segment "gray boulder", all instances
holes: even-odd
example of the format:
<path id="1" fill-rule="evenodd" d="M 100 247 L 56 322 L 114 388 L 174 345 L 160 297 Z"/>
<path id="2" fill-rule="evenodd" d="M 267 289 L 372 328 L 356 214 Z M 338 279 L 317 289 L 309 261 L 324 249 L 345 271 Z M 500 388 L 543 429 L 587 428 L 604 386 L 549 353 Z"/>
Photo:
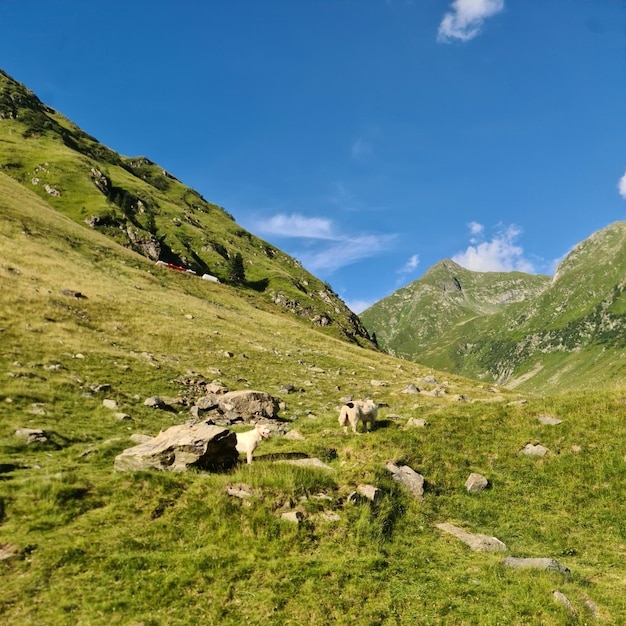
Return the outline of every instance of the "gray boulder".
<path id="1" fill-rule="evenodd" d="M 50 436 L 45 430 L 41 429 L 35 429 L 26 427 L 22 427 L 15 430 L 15 435 L 19 437 L 26 437 L 26 439 L 28 444 L 37 443 L 46 443 L 50 440 Z"/>
<path id="2" fill-rule="evenodd" d="M 549 450 L 540 444 L 534 445 L 529 443 L 517 454 L 533 457 L 542 457 L 549 453 Z"/>
<path id="3" fill-rule="evenodd" d="M 473 534 L 449 523 L 440 523 L 435 526 L 445 532 L 452 535 L 466 544 L 471 550 L 480 552 L 495 551 L 506 551 L 507 547 L 504 543 L 495 537 L 491 537 L 483 534 Z"/>
<path id="4" fill-rule="evenodd" d="M 488 479 L 482 475 L 477 473 L 471 473 L 467 480 L 465 484 L 468 493 L 479 493 L 483 491 L 488 485 Z"/>
<path id="5" fill-rule="evenodd" d="M 236 413 L 245 419 L 249 419 L 255 417 L 274 418 L 277 414 L 279 408 L 277 400 L 270 395 L 262 391 L 246 390 L 236 390 L 217 397 L 220 410 L 227 414 Z"/>
<path id="6" fill-rule="evenodd" d="M 361 484 L 357 486 L 357 493 L 366 498 L 372 502 L 377 503 L 383 498 L 383 492 L 378 488 L 372 485 L 366 484 Z"/>
<path id="7" fill-rule="evenodd" d="M 153 469 L 168 471 L 183 471 L 190 467 L 196 467 L 200 469 L 212 469 L 234 465 L 238 457 L 236 449 L 236 436 L 234 432 L 205 422 L 194 424 L 185 424 L 174 426 L 161 432 L 157 436 L 146 442 L 125 450 L 115 458 L 114 467 L 116 471 L 135 471 Z"/>
<path id="8" fill-rule="evenodd" d="M 390 462 L 386 464 L 387 470 L 391 472 L 393 480 L 403 485 L 418 501 L 422 502 L 424 491 L 424 477 L 406 465 L 399 467 Z"/>

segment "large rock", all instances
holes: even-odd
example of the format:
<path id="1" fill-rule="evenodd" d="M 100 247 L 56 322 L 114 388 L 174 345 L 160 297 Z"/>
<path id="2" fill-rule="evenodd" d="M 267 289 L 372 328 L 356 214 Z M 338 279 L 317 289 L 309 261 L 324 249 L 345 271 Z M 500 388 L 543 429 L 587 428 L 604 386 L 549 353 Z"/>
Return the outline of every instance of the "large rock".
<path id="1" fill-rule="evenodd" d="M 480 552 L 493 551 L 506 551 L 507 547 L 504 543 L 495 537 L 491 537 L 487 535 L 470 533 L 461 528 L 449 523 L 440 523 L 435 526 L 445 532 L 452 535 L 466 544 L 471 550 Z"/>
<path id="2" fill-rule="evenodd" d="M 423 502 L 424 486 L 424 477 L 406 465 L 399 467 L 390 462 L 389 461 L 386 465 L 387 470 L 391 472 L 393 480 L 403 485 L 419 502 Z"/>
<path id="3" fill-rule="evenodd" d="M 489 482 L 487 478 L 480 474 L 476 473 L 471 473 L 467 480 L 465 484 L 466 489 L 468 493 L 479 493 L 488 487 Z"/>
<path id="4" fill-rule="evenodd" d="M 233 431 L 204 422 L 194 424 L 184 424 L 172 427 L 146 442 L 125 450 L 116 457 L 114 466 L 116 471 L 135 471 L 151 469 L 174 471 L 182 471 L 192 466 L 202 469 L 212 469 L 234 465 L 238 457 L 236 449 L 236 436 Z"/>
<path id="5" fill-rule="evenodd" d="M 278 412 L 278 401 L 268 394 L 262 391 L 246 390 L 239 390 L 226 393 L 216 398 L 222 411 L 227 414 L 236 414 L 246 419 L 257 417 L 274 418 Z"/>

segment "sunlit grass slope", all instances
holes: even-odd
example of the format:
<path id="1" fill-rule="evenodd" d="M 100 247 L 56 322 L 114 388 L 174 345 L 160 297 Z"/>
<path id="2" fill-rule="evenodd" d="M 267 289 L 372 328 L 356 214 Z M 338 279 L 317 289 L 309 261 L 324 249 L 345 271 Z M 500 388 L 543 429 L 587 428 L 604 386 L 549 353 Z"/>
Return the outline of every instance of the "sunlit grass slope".
<path id="1" fill-rule="evenodd" d="M 625 622 L 626 494 L 626 404 L 618 391 L 519 401 L 519 395 L 440 373 L 332 338 L 229 287 L 164 269 L 52 210 L 43 200 L 0 172 L 0 548 L 17 550 L 19 556 L 0 561 L 0 622 L 13 625 L 98 624 L 192 625 L 199 624 L 546 624 L 621 623 Z M 142 401 L 153 394 L 176 396 L 186 391 L 177 380 L 190 376 L 218 379 L 231 390 L 249 388 L 270 392 L 285 403 L 280 415 L 305 437 L 299 441 L 276 436 L 260 445 L 254 463 L 221 473 L 115 473 L 114 457 L 130 445 L 131 433 L 152 433 L 187 420 L 190 414 L 151 410 Z M 346 436 L 339 430 L 336 408 L 342 395 L 371 395 L 382 405 L 378 427 L 370 435 Z M 434 526 L 449 521 L 472 532 L 496 536 L 508 546 L 508 553 L 475 553 Z M 416 502 L 384 470 L 388 461 L 412 467 L 426 478 L 424 502 Z M 500 564 L 504 555 L 557 558 L 572 574 L 507 570 Z M 275 458 L 288 452 L 320 458 L 333 470 L 309 469 L 279 464 Z M 363 483 L 378 486 L 384 495 L 378 503 L 349 504 L 348 495 Z M 18 427 L 42 428 L 52 434 L 52 444 L 29 444 L 14 434 Z M 467 495 L 463 485 L 471 471 L 485 474 L 492 486 L 481 494 Z M 447 395 L 401 394 L 409 382 L 431 391 L 430 375 L 447 384 Z M 539 460 L 516 454 L 528 443 L 542 443 L 552 452 Z M 245 485 L 254 494 L 249 506 L 227 494 L 226 487 Z M 101 402 L 113 398 L 132 421 L 120 421 Z M 552 598 L 554 589 L 567 595 L 576 612 L 573 616 Z M 278 512 L 299 509 L 305 517 L 299 525 L 282 520 Z M 543 426 L 536 418 L 544 413 L 564 420 L 559 426 Z M 425 428 L 406 428 L 411 416 L 428 420 Z M 296 393 L 281 393 L 283 384 L 293 384 Z"/>
<path id="2" fill-rule="evenodd" d="M 119 243 L 140 253 L 153 261 L 160 260 L 190 269 L 201 275 L 207 273 L 238 288 L 242 294 L 274 306 L 306 320 L 326 334 L 370 347 L 374 346 L 359 319 L 328 285 L 304 269 L 298 261 L 241 227 L 226 210 L 210 202 L 148 158 L 123 156 L 99 142 L 57 111 L 40 101 L 33 92 L 0 70 L 0 169 L 54 208 L 86 228 L 85 223 Z M 239 254 L 243 275 L 233 276 L 232 265 Z"/>

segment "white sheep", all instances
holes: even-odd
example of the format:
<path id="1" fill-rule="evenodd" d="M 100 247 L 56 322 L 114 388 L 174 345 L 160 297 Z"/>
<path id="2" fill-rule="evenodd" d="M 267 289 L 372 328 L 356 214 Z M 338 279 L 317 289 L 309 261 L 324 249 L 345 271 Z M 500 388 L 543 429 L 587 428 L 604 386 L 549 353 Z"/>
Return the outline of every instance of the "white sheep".
<path id="1" fill-rule="evenodd" d="M 240 453 L 246 453 L 248 465 L 252 463 L 252 455 L 259 443 L 264 438 L 269 438 L 270 434 L 269 428 L 265 425 L 261 424 L 257 424 L 254 429 L 241 433 L 236 433 L 236 450 Z"/>
<path id="2" fill-rule="evenodd" d="M 342 406 L 340 412 L 338 420 L 340 425 L 344 428 L 344 433 L 348 433 L 348 424 L 351 425 L 352 429 L 355 434 L 359 434 L 357 428 L 359 422 L 363 422 L 363 428 L 364 432 L 369 432 L 373 427 L 378 414 L 378 406 L 373 400 L 369 399 L 365 401 L 351 401 Z"/>

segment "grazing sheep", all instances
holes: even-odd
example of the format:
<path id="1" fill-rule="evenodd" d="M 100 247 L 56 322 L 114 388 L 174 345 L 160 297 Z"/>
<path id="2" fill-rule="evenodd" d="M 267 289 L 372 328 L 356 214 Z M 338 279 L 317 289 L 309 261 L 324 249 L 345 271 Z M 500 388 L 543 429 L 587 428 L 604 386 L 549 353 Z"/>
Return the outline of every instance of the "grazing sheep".
<path id="1" fill-rule="evenodd" d="M 265 425 L 257 424 L 254 429 L 241 433 L 236 433 L 236 450 L 240 453 L 246 453 L 247 457 L 247 463 L 252 464 L 252 455 L 258 444 L 263 438 L 269 438 L 270 434 L 269 428 Z"/>
<path id="2" fill-rule="evenodd" d="M 338 420 L 340 425 L 344 428 L 344 433 L 348 433 L 348 424 L 350 424 L 354 433 L 359 435 L 357 428 L 359 422 L 363 422 L 363 428 L 364 432 L 368 432 L 373 428 L 378 412 L 378 406 L 370 399 L 363 401 L 355 401 L 349 402 L 342 406 L 340 412 Z"/>

